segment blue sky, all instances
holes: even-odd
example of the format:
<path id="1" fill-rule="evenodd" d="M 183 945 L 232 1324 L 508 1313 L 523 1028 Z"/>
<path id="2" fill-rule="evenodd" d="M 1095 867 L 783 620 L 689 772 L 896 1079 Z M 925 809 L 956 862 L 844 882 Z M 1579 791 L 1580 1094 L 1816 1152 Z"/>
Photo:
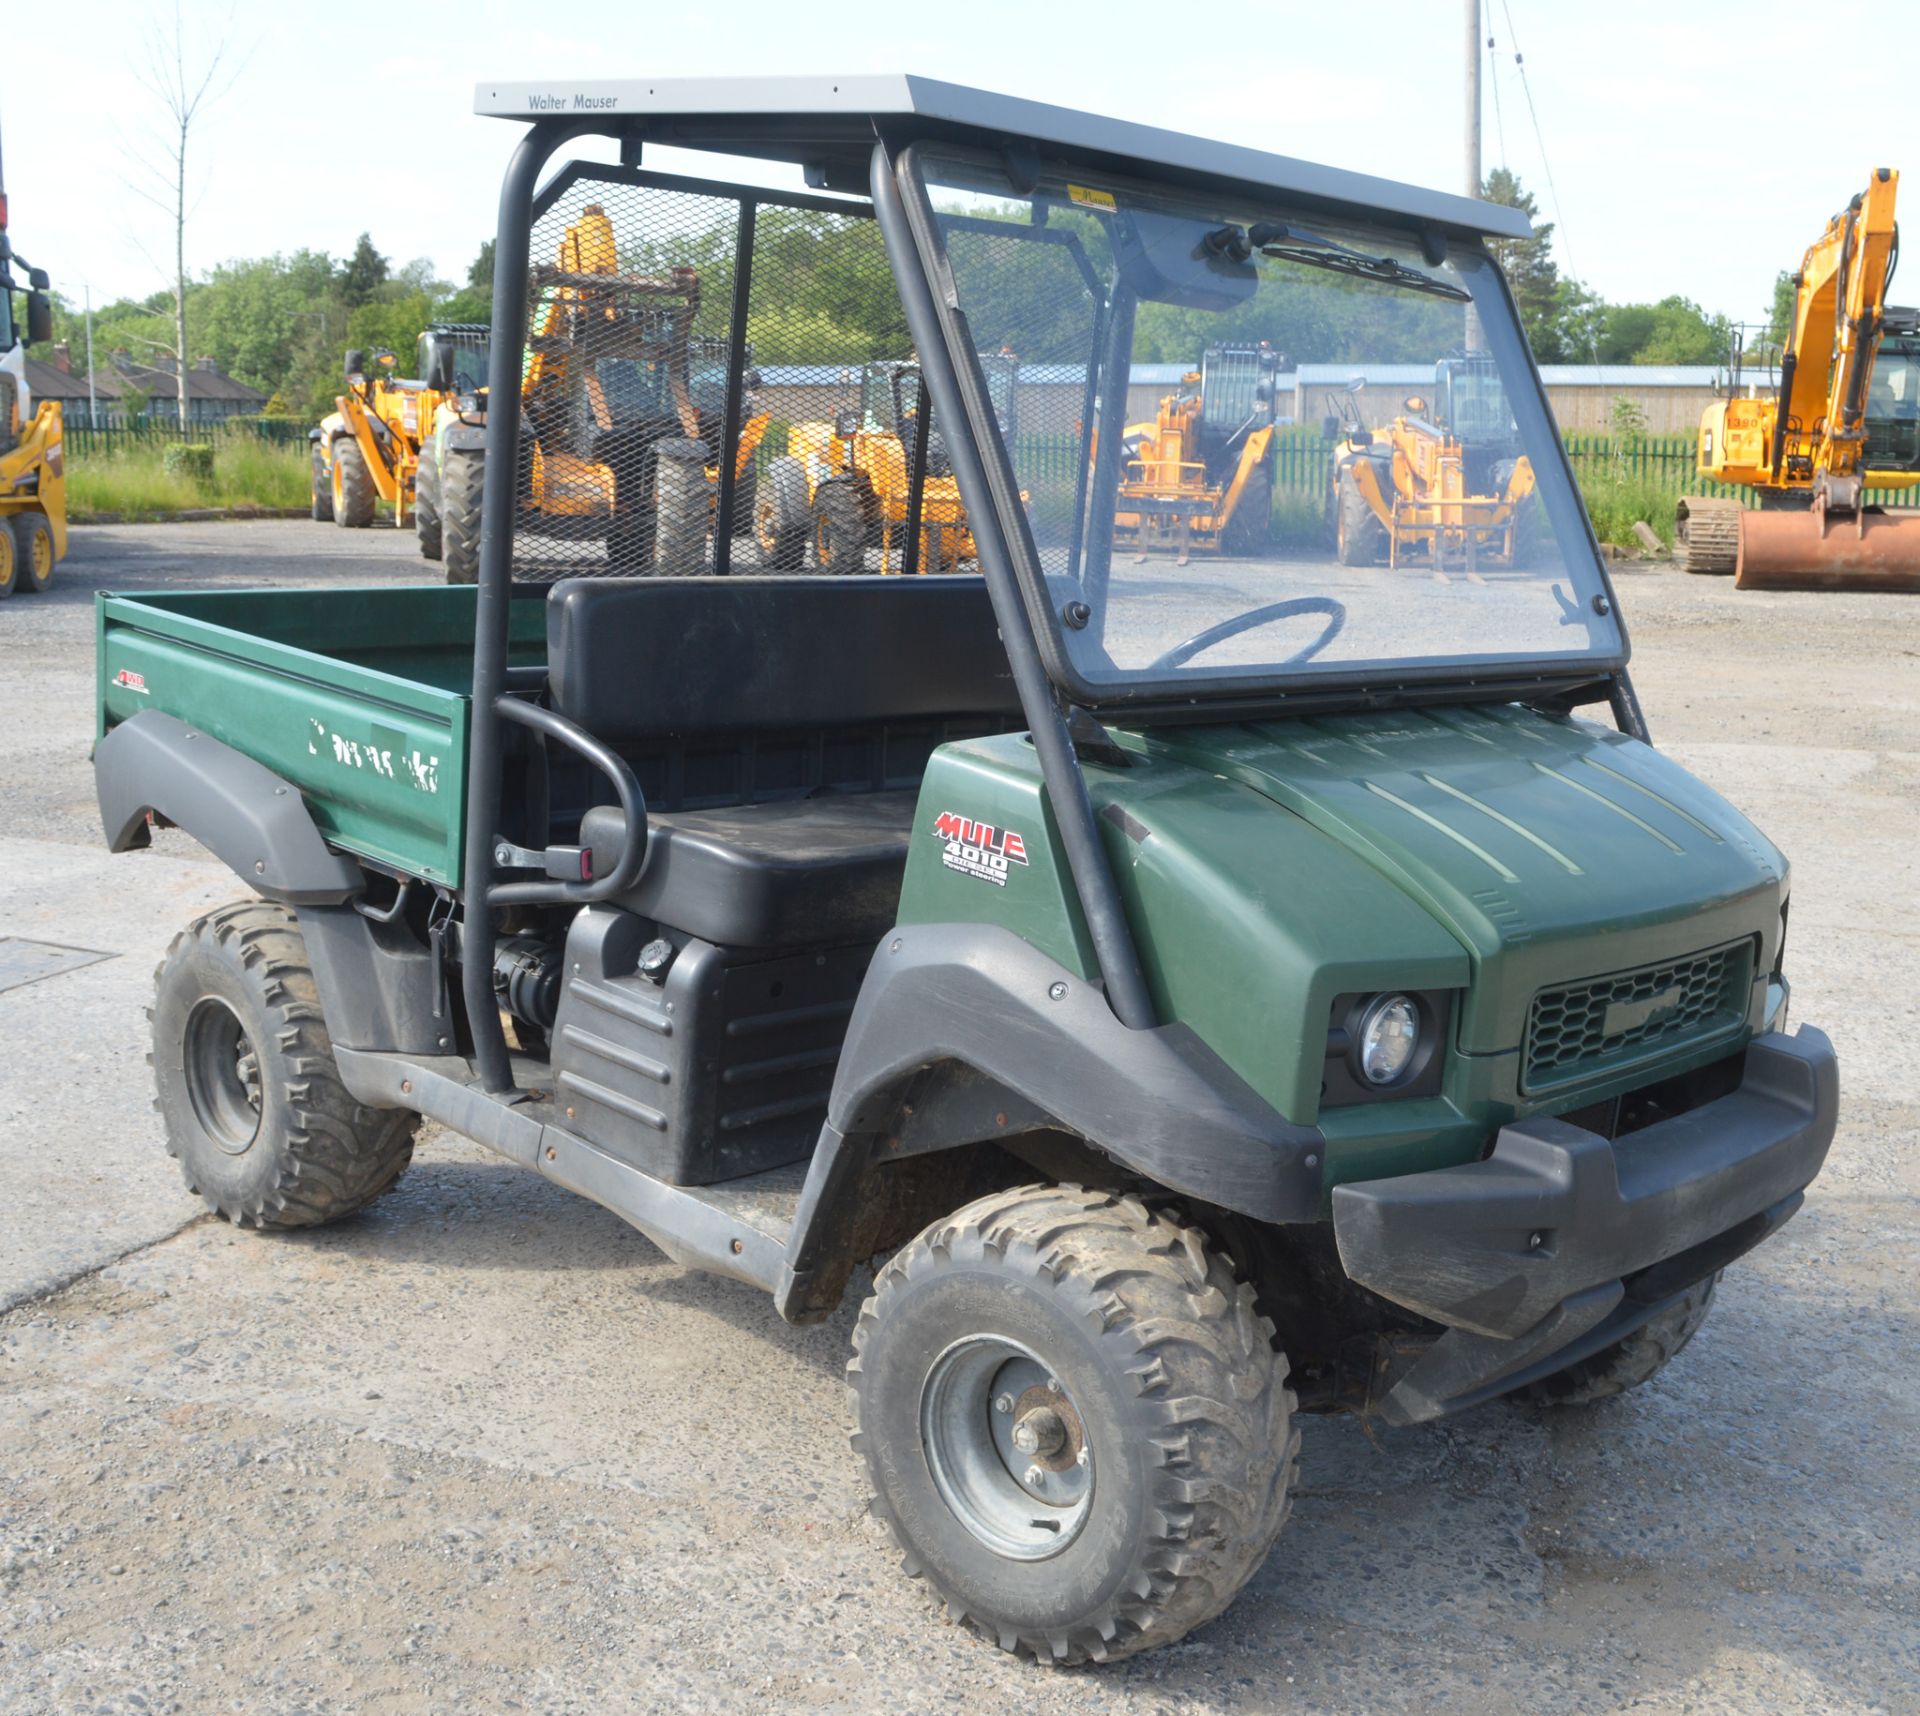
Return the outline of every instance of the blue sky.
<path id="1" fill-rule="evenodd" d="M 1147 121 L 1449 189 L 1461 188 L 1464 26 L 1458 1 L 1207 0 L 1204 5 L 977 0 L 963 6 L 827 7 L 743 0 L 703 7 L 586 0 L 546 8 L 501 0 L 334 0 L 320 8 L 262 0 L 182 0 L 191 56 L 224 35 L 239 71 L 194 136 L 188 267 L 307 245 L 343 255 L 363 228 L 396 263 L 423 256 L 456 280 L 493 223 L 499 175 L 517 127 L 471 116 L 473 84 L 483 78 L 908 70 Z M 1920 168 L 1920 119 L 1905 42 L 1873 48 L 1897 10 L 1846 0 L 1807 4 L 1618 0 L 1604 8 L 1555 0 L 1483 0 L 1497 52 L 1482 103 L 1487 165 L 1506 160 L 1556 213 L 1512 54 L 1520 47 L 1558 193 L 1560 261 L 1615 301 L 1680 292 L 1737 317 L 1763 314 L 1775 270 L 1790 265 L 1874 165 Z M 75 299 L 90 280 L 96 301 L 160 287 L 171 239 L 166 220 L 127 186 L 131 156 L 153 148 L 155 104 L 134 79 L 132 61 L 156 0 L 77 0 L 59 34 L 87 46 L 85 60 L 65 70 L 41 53 L 24 76 L 0 72 L 0 121 L 16 243 Z"/>

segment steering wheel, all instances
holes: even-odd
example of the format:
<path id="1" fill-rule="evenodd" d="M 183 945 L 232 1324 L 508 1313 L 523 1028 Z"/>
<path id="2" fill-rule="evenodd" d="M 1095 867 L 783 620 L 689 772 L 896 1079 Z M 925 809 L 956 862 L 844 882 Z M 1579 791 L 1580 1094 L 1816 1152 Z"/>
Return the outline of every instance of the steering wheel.
<path id="1" fill-rule="evenodd" d="M 1199 632 L 1155 658 L 1145 670 L 1150 673 L 1181 667 L 1195 656 L 1232 637 L 1301 614 L 1326 614 L 1327 623 L 1319 635 L 1278 665 L 1293 666 L 1311 659 L 1330 645 L 1343 629 L 1347 618 L 1344 603 L 1330 597 L 1316 596 L 1288 599 L 1249 610 Z"/>

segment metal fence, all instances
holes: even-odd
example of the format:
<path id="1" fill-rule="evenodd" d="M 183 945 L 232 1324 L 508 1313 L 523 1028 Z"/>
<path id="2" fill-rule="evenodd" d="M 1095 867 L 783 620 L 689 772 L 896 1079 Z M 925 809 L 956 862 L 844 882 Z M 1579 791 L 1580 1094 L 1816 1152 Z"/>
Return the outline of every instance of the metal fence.
<path id="1" fill-rule="evenodd" d="M 1576 480 L 1585 488 L 1614 481 L 1643 485 L 1678 497 L 1683 494 L 1735 499 L 1749 506 L 1757 504 L 1753 487 L 1706 480 L 1697 471 L 1695 438 L 1692 434 L 1612 436 L 1570 433 L 1563 437 Z M 1281 429 L 1275 436 L 1274 466 L 1276 490 L 1302 496 L 1323 496 L 1329 479 L 1332 449 L 1317 429 L 1296 427 Z M 1903 491 L 1868 490 L 1867 505 L 1902 505 Z"/>
<path id="2" fill-rule="evenodd" d="M 305 441 L 310 426 L 304 420 L 288 417 L 234 417 L 212 422 L 190 423 L 184 435 L 176 426 L 165 424 L 108 425 L 64 424 L 63 437 L 68 457 L 83 459 L 112 456 L 118 453 L 190 443 L 216 443 L 227 439 L 249 438 L 277 445 L 295 445 Z"/>

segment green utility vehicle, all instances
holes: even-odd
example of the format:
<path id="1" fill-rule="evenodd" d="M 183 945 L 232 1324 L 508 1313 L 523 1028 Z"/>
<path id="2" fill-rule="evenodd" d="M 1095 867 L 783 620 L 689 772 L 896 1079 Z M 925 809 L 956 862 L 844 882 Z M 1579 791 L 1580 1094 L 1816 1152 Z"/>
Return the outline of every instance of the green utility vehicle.
<path id="1" fill-rule="evenodd" d="M 528 274 L 592 204 L 641 279 L 704 270 L 701 334 L 728 342 L 727 383 L 699 438 L 658 443 L 659 506 L 734 464 L 748 340 L 782 354 L 763 408 L 799 418 L 808 340 L 919 361 L 936 433 L 978 542 L 979 575 L 780 575 L 700 511 L 696 576 L 650 576 L 617 536 L 519 539 L 530 460 L 488 462 L 477 587 L 106 595 L 100 601 L 98 796 L 114 850 L 176 823 L 225 860 L 256 896 L 191 924 L 159 971 L 153 1058 L 168 1143 L 206 1203 L 233 1223 L 283 1230 L 345 1217 L 394 1184 L 425 1115 L 614 1210 L 679 1261 L 766 1289 L 786 1319 L 827 1318 L 870 1264 L 847 1376 L 878 1513 L 950 1608 L 1003 1647 L 1066 1664 L 1162 1645 L 1219 1612 L 1270 1552 L 1287 1511 L 1302 1411 L 1350 1410 L 1407 1425 L 1508 1395 L 1579 1404 L 1644 1382 L 1698 1329 L 1722 1270 L 1792 1216 L 1830 1147 L 1838 1078 L 1827 1038 L 1786 1024 L 1786 862 L 1737 811 L 1652 748 L 1629 682 L 1626 632 L 1487 238 L 1524 233 L 1519 213 L 1256 152 L 914 78 L 483 85 L 481 112 L 533 121 L 507 169 L 497 247 L 488 435 L 515 445 L 526 346 L 566 319 L 566 278 Z M 1474 315 L 1537 477 L 1545 539 L 1525 567 L 1400 580 L 1285 540 L 1201 566 L 1112 547 L 1135 352 L 1231 336 L 1310 356 L 1332 329 L 1444 354 Z M 809 188 L 778 191 L 665 176 L 643 161 L 654 141 L 796 167 Z M 1021 353 L 1019 430 L 1003 429 L 979 353 Z M 547 163 L 573 137 L 617 136 L 620 164 Z M 600 320 L 564 332 L 590 360 Z"/>

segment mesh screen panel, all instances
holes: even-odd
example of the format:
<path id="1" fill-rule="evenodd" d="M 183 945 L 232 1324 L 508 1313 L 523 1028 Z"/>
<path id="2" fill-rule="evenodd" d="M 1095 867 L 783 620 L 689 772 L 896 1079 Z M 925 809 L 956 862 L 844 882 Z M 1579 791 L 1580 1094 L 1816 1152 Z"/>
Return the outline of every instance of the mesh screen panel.
<path id="1" fill-rule="evenodd" d="M 574 165 L 544 195 L 533 226 L 513 563 L 515 580 L 756 572 L 971 570 L 971 547 L 929 409 L 923 423 L 917 367 L 881 235 L 863 205 L 796 199 L 617 168 Z"/>

